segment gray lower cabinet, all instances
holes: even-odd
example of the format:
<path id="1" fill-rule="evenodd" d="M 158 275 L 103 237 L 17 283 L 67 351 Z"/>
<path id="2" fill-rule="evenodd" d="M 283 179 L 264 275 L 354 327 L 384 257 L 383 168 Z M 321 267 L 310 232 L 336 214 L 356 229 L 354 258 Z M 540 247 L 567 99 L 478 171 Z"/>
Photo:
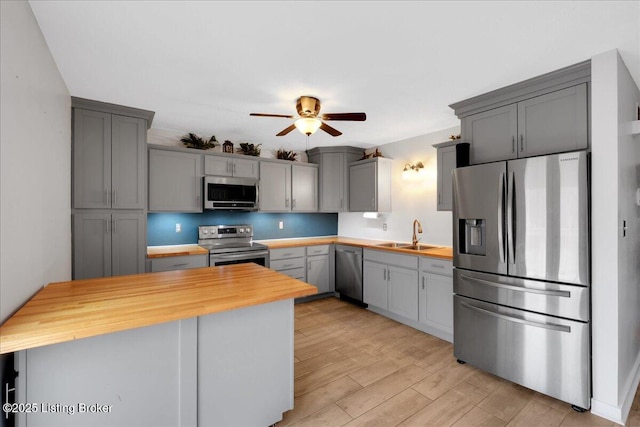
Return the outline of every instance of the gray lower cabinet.
<path id="1" fill-rule="evenodd" d="M 331 280 L 330 255 L 330 245 L 320 245 L 316 246 L 308 246 L 306 249 L 306 282 L 318 288 L 318 294 L 332 292 L 334 291 L 334 281 Z"/>
<path id="2" fill-rule="evenodd" d="M 233 158 L 228 155 L 211 155 L 209 154 L 204 156 L 204 171 L 205 175 L 227 176 L 259 179 L 259 162 L 256 160 Z"/>
<path id="3" fill-rule="evenodd" d="M 348 211 L 349 190 L 349 164 L 361 158 L 362 154 L 362 149 L 347 146 L 343 147 L 318 147 L 308 151 L 309 162 L 319 164 L 319 211 L 324 212 L 344 212 Z"/>
<path id="4" fill-rule="evenodd" d="M 171 271 L 204 267 L 208 266 L 208 254 L 203 254 L 201 255 L 192 255 L 176 256 L 155 258 L 151 258 L 151 272 Z"/>
<path id="5" fill-rule="evenodd" d="M 150 148 L 149 153 L 149 211 L 156 212 L 202 212 L 203 208 L 202 195 L 202 154 Z"/>
<path id="6" fill-rule="evenodd" d="M 363 254 L 364 260 L 363 264 L 364 302 L 370 305 L 412 321 L 418 321 L 418 260 L 416 256 L 396 254 L 392 253 L 365 249 Z"/>
<path id="7" fill-rule="evenodd" d="M 141 273 L 145 272 L 146 242 L 146 215 L 139 213 L 73 213 L 73 279 L 83 279 Z"/>
<path id="8" fill-rule="evenodd" d="M 452 265 L 451 261 L 434 258 L 424 257 L 419 258 L 420 274 L 419 303 L 419 322 L 429 328 L 432 334 L 451 341 L 453 334 L 453 288 Z"/>
<path id="9" fill-rule="evenodd" d="M 145 205 L 145 161 L 147 120 L 98 111 L 73 108 L 73 140 L 72 144 L 73 162 L 73 199 L 72 208 L 123 209 L 143 209 Z"/>
<path id="10" fill-rule="evenodd" d="M 349 211 L 356 212 L 391 212 L 391 168 L 392 160 L 378 157 L 371 159 L 363 160 L 351 163 L 349 167 Z"/>
<path id="11" fill-rule="evenodd" d="M 291 277 L 302 281 L 306 281 L 306 274 L 305 251 L 305 247 L 294 247 L 290 248 L 286 248 L 270 249 L 269 253 L 270 263 L 270 268 L 274 270 L 282 273 Z"/>
<path id="12" fill-rule="evenodd" d="M 24 401 L 37 404 L 37 411 L 19 414 L 19 425 L 38 426 L 154 426 L 270 426 L 281 420 L 283 413 L 293 408 L 293 339 L 294 307 L 292 299 L 196 317 L 25 350 L 16 354 L 21 369 L 17 387 L 24 392 Z"/>
<path id="13" fill-rule="evenodd" d="M 290 211 L 305 212 L 315 212 L 318 208 L 317 190 L 318 186 L 318 170 L 317 165 L 307 164 L 297 164 L 291 165 L 290 163 L 270 161 L 260 161 L 260 184 L 259 203 L 261 211 L 286 212 Z"/>
<path id="14" fill-rule="evenodd" d="M 462 134 L 463 141 L 470 143 L 470 163 L 474 164 L 584 149 L 588 148 L 588 113 L 587 82 L 577 85 L 529 98 L 510 104 L 466 116 L 461 118 Z"/>

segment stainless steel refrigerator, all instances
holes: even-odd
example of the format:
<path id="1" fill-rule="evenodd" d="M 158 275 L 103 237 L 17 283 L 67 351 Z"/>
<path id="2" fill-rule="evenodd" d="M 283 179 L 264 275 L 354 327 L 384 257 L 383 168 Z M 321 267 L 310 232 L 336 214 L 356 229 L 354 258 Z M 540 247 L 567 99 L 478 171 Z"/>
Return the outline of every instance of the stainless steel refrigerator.
<path id="1" fill-rule="evenodd" d="M 585 409 L 590 408 L 590 266 L 588 156 L 587 152 L 574 152 L 457 168 L 453 171 L 454 272 L 454 356 L 460 360 L 514 382 Z"/>

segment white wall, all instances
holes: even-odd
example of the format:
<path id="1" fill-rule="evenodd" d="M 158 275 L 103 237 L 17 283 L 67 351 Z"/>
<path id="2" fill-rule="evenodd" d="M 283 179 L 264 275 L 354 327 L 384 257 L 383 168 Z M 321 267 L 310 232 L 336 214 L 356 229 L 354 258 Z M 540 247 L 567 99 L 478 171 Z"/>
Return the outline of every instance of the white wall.
<path id="1" fill-rule="evenodd" d="M 635 192 L 640 186 L 640 136 L 630 136 L 630 122 L 635 119 L 637 106 L 640 101 L 640 90 L 615 49 L 592 58 L 592 283 L 592 355 L 593 389 L 592 412 L 622 424 L 626 418 L 640 380 L 640 208 L 635 203 Z M 623 220 L 627 225 L 626 237 L 623 237 Z"/>
<path id="2" fill-rule="evenodd" d="M 461 133 L 458 126 L 432 133 L 383 145 L 378 147 L 384 156 L 393 159 L 392 172 L 392 212 L 384 214 L 380 219 L 364 219 L 361 213 L 339 213 L 338 218 L 338 234 L 342 236 L 397 241 L 411 241 L 413 220 L 418 219 L 424 227 L 421 242 L 452 246 L 452 214 L 447 211 L 437 211 L 437 153 L 432 144 L 448 141 L 450 135 Z M 414 164 L 420 160 L 425 166 L 425 173 L 422 177 L 406 180 L 402 179 L 402 171 L 406 162 Z M 387 231 L 383 231 L 383 223 L 387 223 Z"/>
<path id="3" fill-rule="evenodd" d="M 70 230 L 71 118 L 70 95 L 46 44 L 29 4 L 25 1 L 0 1 L 0 56 L 1 60 L 0 131 L 0 323 L 5 320 L 43 286 L 53 281 L 68 280 L 71 276 L 71 234 Z"/>

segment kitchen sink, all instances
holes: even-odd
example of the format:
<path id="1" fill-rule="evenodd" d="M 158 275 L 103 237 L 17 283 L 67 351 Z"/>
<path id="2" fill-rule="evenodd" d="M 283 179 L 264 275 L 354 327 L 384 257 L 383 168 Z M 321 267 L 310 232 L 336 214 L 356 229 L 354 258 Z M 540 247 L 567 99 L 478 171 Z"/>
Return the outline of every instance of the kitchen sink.
<path id="1" fill-rule="evenodd" d="M 409 243 L 388 242 L 386 243 L 377 244 L 378 247 L 395 248 L 406 249 L 420 251 L 439 248 L 442 246 L 423 244 L 413 245 Z"/>

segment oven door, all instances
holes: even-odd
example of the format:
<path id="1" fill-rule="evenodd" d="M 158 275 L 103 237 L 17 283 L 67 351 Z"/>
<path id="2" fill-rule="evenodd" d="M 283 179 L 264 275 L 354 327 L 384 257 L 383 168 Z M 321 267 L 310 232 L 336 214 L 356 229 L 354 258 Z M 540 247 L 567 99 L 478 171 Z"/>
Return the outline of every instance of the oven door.
<path id="1" fill-rule="evenodd" d="M 228 253 L 210 254 L 210 266 L 217 266 L 244 263 L 250 263 L 252 262 L 262 266 L 269 267 L 268 258 L 268 250 L 264 251 L 260 251 L 238 252 Z"/>

